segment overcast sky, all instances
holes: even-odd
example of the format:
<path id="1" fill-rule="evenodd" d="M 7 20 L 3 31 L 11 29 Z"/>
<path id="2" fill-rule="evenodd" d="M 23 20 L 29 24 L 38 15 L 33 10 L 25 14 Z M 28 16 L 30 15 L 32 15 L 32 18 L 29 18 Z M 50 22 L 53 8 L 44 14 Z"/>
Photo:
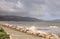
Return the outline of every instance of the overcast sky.
<path id="1" fill-rule="evenodd" d="M 51 20 L 60 19 L 60 0 L 0 0 L 0 15 L 15 15 L 19 16 L 32 17 L 45 20 Z"/>

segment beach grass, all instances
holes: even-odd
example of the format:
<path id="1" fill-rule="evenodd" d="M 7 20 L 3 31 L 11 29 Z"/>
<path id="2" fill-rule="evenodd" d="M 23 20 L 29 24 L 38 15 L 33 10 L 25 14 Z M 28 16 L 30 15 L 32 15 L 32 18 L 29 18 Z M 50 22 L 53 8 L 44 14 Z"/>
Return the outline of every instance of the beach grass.
<path id="1" fill-rule="evenodd" d="M 0 39 L 10 39 L 8 34 L 5 32 L 3 28 L 0 28 Z"/>

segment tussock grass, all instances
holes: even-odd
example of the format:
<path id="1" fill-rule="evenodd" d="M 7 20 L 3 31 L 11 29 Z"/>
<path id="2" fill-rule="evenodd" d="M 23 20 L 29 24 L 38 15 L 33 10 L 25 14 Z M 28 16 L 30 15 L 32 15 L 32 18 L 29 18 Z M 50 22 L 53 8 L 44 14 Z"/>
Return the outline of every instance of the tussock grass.
<path id="1" fill-rule="evenodd" d="M 5 32 L 3 28 L 0 28 L 0 39 L 10 39 L 8 34 Z"/>

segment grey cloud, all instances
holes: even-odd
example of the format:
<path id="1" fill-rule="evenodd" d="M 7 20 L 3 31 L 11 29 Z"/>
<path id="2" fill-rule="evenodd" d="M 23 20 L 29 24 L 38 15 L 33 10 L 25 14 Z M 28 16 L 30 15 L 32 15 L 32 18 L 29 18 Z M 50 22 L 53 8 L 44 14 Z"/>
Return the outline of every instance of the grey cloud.
<path id="1" fill-rule="evenodd" d="M 60 19 L 60 0 L 0 0 L 0 10 L 4 11 L 0 13 L 4 15 L 6 14 L 7 15 L 16 15 L 23 16 L 34 17 L 39 19 L 48 20 Z M 5 12 L 7 13 L 4 13 Z"/>

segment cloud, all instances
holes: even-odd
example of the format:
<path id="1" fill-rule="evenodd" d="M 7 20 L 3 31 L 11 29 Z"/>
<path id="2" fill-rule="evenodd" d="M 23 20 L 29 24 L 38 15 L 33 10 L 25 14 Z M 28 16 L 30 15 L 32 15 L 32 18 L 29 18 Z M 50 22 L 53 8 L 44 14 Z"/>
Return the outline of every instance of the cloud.
<path id="1" fill-rule="evenodd" d="M 14 9 L 12 7 L 14 6 L 11 6 L 15 4 L 4 1 L 6 0 L 1 0 L 3 1 L 0 1 L 0 6 L 1 10 L 8 11 L 14 11 Z M 9 3 L 9 4 L 8 5 L 8 3 Z"/>
<path id="2" fill-rule="evenodd" d="M 20 1 L 15 2 L 17 3 L 11 2 L 7 2 L 6 0 L 2 0 L 1 2 L 0 0 L 0 6 L 1 10 L 12 12 L 16 12 L 23 9 L 23 4 L 20 3 Z"/>
<path id="3" fill-rule="evenodd" d="M 16 6 L 20 8 L 24 7 L 23 6 L 23 4 L 19 1 L 18 0 Z"/>
<path id="4" fill-rule="evenodd" d="M 32 17 L 45 20 L 49 20 L 60 19 L 60 0 L 0 0 L 0 10 L 1 14 L 6 15 L 14 15 L 25 16 Z M 3 12 L 2 13 L 2 11 L 3 11 Z M 4 14 L 4 12 L 5 12 L 5 13 Z"/>

